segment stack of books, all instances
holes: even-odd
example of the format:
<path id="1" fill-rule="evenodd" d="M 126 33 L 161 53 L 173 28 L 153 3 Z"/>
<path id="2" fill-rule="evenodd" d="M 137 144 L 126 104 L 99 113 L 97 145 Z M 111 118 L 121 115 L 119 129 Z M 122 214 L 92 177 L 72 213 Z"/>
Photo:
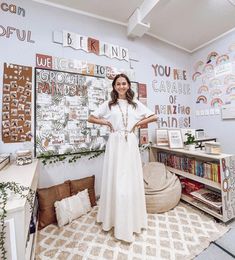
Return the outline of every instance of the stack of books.
<path id="1" fill-rule="evenodd" d="M 16 154 L 16 164 L 19 165 L 23 165 L 27 164 L 32 163 L 32 152 L 29 150 L 19 150 L 21 151 L 17 151 Z"/>
<path id="2" fill-rule="evenodd" d="M 190 193 L 195 199 L 196 199 L 202 202 L 208 206 L 212 209 L 213 209 L 218 212 L 221 212 L 222 206 L 222 201 L 221 194 L 217 192 L 207 189 L 203 189 L 205 188 L 194 191 Z"/>
<path id="3" fill-rule="evenodd" d="M 6 165 L 10 163 L 10 154 L 0 154 L 0 170 L 6 166 Z"/>

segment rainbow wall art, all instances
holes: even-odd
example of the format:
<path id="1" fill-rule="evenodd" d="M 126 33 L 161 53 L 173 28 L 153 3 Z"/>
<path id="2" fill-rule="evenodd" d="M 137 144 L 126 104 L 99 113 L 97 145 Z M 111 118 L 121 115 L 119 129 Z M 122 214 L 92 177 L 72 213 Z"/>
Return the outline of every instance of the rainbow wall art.
<path id="1" fill-rule="evenodd" d="M 201 103 L 207 104 L 207 98 L 203 95 L 199 95 L 201 96 L 198 96 L 196 103 L 198 104 Z"/>
<path id="2" fill-rule="evenodd" d="M 211 103 L 211 107 L 217 107 L 223 105 L 223 101 L 219 98 L 216 98 L 212 99 Z"/>
<path id="3" fill-rule="evenodd" d="M 206 64 L 203 68 L 203 72 L 205 73 L 210 72 L 212 72 L 214 68 L 212 64 Z"/>
<path id="4" fill-rule="evenodd" d="M 222 86 L 222 84 L 220 80 L 216 78 L 215 78 L 211 80 L 209 84 L 211 88 L 212 87 L 217 87 L 217 88 L 221 86 Z"/>
<path id="5" fill-rule="evenodd" d="M 229 85 L 227 84 L 235 83 L 235 75 L 234 74 L 231 74 L 227 75 L 224 79 L 224 84 Z"/>
<path id="6" fill-rule="evenodd" d="M 226 94 L 230 94 L 234 91 L 232 90 L 235 90 L 235 84 L 232 84 L 228 86 L 226 90 Z"/>
<path id="7" fill-rule="evenodd" d="M 207 63 L 209 63 L 218 56 L 218 53 L 214 51 L 213 51 L 209 53 L 207 57 Z"/>
<path id="8" fill-rule="evenodd" d="M 198 80 L 196 79 L 201 76 L 201 73 L 199 72 L 195 72 L 192 77 L 192 80 L 194 81 Z"/>
<path id="9" fill-rule="evenodd" d="M 222 91 L 219 89 L 214 89 L 210 91 L 210 95 L 213 97 L 218 96 L 222 94 Z"/>
<path id="10" fill-rule="evenodd" d="M 235 51 L 235 42 L 233 43 L 228 47 L 228 51 L 231 52 Z"/>
<path id="11" fill-rule="evenodd" d="M 207 93 L 208 91 L 208 86 L 204 85 L 200 86 L 198 90 L 198 94 L 200 94 L 204 92 Z"/>
<path id="12" fill-rule="evenodd" d="M 197 73 L 197 71 L 201 71 L 204 64 L 204 62 L 200 60 L 201 61 L 196 62 L 194 66 L 194 69 Z"/>
<path id="13" fill-rule="evenodd" d="M 228 62 L 229 60 L 229 56 L 226 54 L 219 56 L 216 60 L 216 65 L 217 65 Z"/>

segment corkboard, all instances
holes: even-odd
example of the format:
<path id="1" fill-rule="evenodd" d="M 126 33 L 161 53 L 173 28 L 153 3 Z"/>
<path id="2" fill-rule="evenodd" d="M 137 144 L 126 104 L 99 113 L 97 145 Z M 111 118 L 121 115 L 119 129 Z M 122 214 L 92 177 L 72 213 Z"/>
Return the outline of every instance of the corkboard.
<path id="1" fill-rule="evenodd" d="M 30 141 L 32 137 L 31 128 L 31 113 L 32 105 L 31 101 L 32 93 L 32 67 L 28 67 L 20 65 L 4 63 L 3 84 L 2 114 L 2 139 L 4 143 L 10 143 Z"/>

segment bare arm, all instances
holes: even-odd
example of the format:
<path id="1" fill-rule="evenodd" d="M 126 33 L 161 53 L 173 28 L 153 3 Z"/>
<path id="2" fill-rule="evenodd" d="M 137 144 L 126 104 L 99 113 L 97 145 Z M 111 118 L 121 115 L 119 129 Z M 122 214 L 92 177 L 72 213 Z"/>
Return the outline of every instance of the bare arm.
<path id="1" fill-rule="evenodd" d="M 143 125 L 153 122 L 157 121 L 157 115 L 155 114 L 148 117 L 143 119 L 136 123 L 132 130 L 133 132 L 136 127 L 139 128 Z"/>
<path id="2" fill-rule="evenodd" d="M 88 122 L 90 123 L 102 125 L 106 125 L 111 129 L 109 130 L 113 131 L 113 127 L 111 123 L 103 118 L 98 118 L 92 115 L 91 114 L 88 118 Z"/>

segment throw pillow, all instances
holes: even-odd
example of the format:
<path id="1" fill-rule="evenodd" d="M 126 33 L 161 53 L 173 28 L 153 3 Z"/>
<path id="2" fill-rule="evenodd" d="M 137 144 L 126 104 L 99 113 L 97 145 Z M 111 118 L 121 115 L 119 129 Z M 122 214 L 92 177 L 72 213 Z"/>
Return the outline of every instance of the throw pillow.
<path id="1" fill-rule="evenodd" d="M 71 221 L 85 214 L 92 209 L 91 208 L 91 207 L 87 189 L 81 192 L 80 192 L 76 195 L 71 196 L 60 201 L 56 201 L 54 205 L 55 205 L 56 219 L 57 217 L 58 226 L 61 227 L 68 223 L 71 223 Z"/>
<path id="2" fill-rule="evenodd" d="M 91 204 L 92 207 L 96 205 L 95 188 L 94 189 L 95 181 L 95 176 L 93 175 L 88 177 L 76 180 L 71 180 L 70 183 L 71 195 L 74 195 L 81 191 L 85 189 L 88 189 L 89 196 Z"/>
<path id="3" fill-rule="evenodd" d="M 45 227 L 50 224 L 55 223 L 56 223 L 56 217 L 54 205 L 55 202 L 63 199 L 70 196 L 70 187 L 69 183 L 64 183 L 62 184 L 56 185 L 48 188 L 44 188 L 40 189 L 37 190 L 39 207 L 39 221 L 38 228 L 39 230 Z"/>

